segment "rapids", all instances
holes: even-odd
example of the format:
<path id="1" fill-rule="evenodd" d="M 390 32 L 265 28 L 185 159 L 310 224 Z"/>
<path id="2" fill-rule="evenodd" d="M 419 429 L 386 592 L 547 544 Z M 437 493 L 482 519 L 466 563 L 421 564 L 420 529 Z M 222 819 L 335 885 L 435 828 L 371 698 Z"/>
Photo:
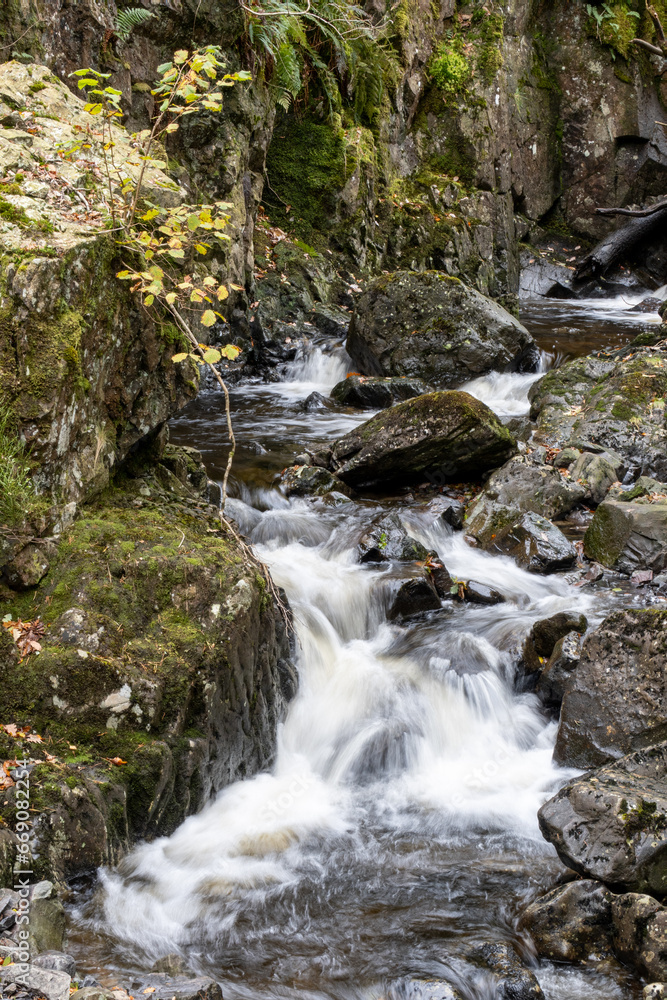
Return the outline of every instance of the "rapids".
<path id="1" fill-rule="evenodd" d="M 428 977 L 447 979 L 467 998 L 493 998 L 492 980 L 470 960 L 470 946 L 490 940 L 511 941 L 534 967 L 548 1000 L 633 997 L 638 987 L 617 968 L 575 969 L 536 963 L 515 928 L 520 909 L 563 870 L 537 826 L 537 808 L 571 774 L 551 763 L 556 724 L 546 719 L 535 696 L 516 686 L 518 650 L 533 622 L 561 611 L 585 612 L 592 624 L 628 595 L 574 588 L 565 574 L 541 577 L 524 572 L 511 560 L 474 550 L 438 520 L 416 493 L 351 501 L 287 500 L 275 488 L 276 473 L 304 449 L 340 435 L 370 415 L 369 411 L 303 409 L 303 402 L 314 390 L 326 394 L 348 369 L 342 344 L 305 344 L 278 383 L 241 385 L 231 392 L 238 446 L 235 493 L 228 510 L 287 593 L 294 615 L 300 686 L 280 731 L 275 769 L 227 788 L 170 836 L 138 847 L 115 871 L 103 871 L 93 897 L 71 911 L 71 940 L 79 968 L 122 981 L 122 970 L 146 969 L 171 952 L 222 983 L 225 998 L 298 998 L 304 1000 L 419 996 L 410 980 Z M 409 567 L 359 565 L 354 548 L 370 517 L 388 507 L 398 511 L 413 535 L 439 554 L 453 577 L 478 580 L 500 591 L 507 602 L 491 607 L 454 604 L 398 625 L 386 622 L 388 603 Z M 598 343 L 620 344 L 656 318 L 596 300 L 584 303 L 530 304 L 523 318 L 540 336 L 545 368 L 557 358 L 587 351 L 595 328 Z M 172 425 L 172 440 L 200 447 L 212 477 L 221 479 L 226 453 L 219 443 L 222 408 L 218 393 L 203 394 Z M 538 375 L 493 374 L 463 386 L 505 417 L 528 413 L 527 391 Z M 550 320 L 556 308 L 564 333 L 555 336 Z"/>

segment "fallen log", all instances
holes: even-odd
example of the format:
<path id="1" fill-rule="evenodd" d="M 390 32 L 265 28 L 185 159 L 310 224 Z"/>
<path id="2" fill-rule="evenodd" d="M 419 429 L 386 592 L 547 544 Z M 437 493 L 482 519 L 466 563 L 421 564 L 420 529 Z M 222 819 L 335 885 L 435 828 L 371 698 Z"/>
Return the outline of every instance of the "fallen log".
<path id="1" fill-rule="evenodd" d="M 629 222 L 604 238 L 578 265 L 573 276 L 576 281 L 586 280 L 606 274 L 615 264 L 629 253 L 636 245 L 649 237 L 667 223 L 667 202 L 653 207 L 648 214 L 637 215 Z M 630 214 L 630 210 L 603 210 L 602 214 Z"/>

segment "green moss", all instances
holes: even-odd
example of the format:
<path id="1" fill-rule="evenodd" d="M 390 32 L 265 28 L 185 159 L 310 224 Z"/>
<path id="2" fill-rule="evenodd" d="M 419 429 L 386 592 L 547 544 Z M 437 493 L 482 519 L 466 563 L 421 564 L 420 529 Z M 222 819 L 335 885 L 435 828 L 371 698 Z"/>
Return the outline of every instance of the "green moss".
<path id="1" fill-rule="evenodd" d="M 437 87 L 445 94 L 452 96 L 464 96 L 472 73 L 471 66 L 463 50 L 461 39 L 455 39 L 450 42 L 441 42 L 429 64 L 428 70 L 431 78 Z"/>
<path id="2" fill-rule="evenodd" d="M 26 213 L 24 209 L 17 207 L 13 205 L 0 195 L 0 217 L 6 221 L 18 226 L 24 230 L 30 230 L 45 234 L 52 234 L 54 231 L 53 223 L 47 219 L 33 220 Z"/>

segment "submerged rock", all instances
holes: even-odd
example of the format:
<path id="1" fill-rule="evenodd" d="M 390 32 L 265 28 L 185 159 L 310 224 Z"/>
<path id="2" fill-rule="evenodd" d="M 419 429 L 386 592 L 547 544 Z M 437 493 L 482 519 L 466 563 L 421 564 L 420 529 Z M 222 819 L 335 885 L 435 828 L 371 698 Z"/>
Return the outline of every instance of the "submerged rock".
<path id="1" fill-rule="evenodd" d="M 667 690 L 665 686 L 665 673 L 667 669 L 667 611 L 630 609 L 613 613 L 597 629 L 586 636 L 578 665 L 565 689 L 554 758 L 560 764 L 582 768 L 600 765 L 630 751 L 634 735 L 667 723 Z"/>
<path id="2" fill-rule="evenodd" d="M 479 583 L 475 581 L 469 581 L 466 585 L 464 595 L 465 600 L 475 604 L 488 605 L 494 605 L 506 601 L 502 594 L 484 584 Z"/>
<path id="3" fill-rule="evenodd" d="M 515 441 L 491 410 L 484 404 L 464 392 L 436 392 L 408 400 L 378 414 L 337 441 L 328 453 L 318 456 L 318 460 L 351 486 L 369 486 L 387 483 L 406 483 L 425 478 L 434 481 L 475 477 L 505 461 L 515 449 Z"/>
<path id="4" fill-rule="evenodd" d="M 499 1000 L 542 1000 L 544 994 L 534 973 L 523 964 L 514 948 L 506 943 L 495 942 L 482 945 L 472 953 L 472 957 L 481 963 L 493 973 L 495 989 L 494 996 Z"/>
<path id="5" fill-rule="evenodd" d="M 361 408 L 379 409 L 389 407 L 399 402 L 434 391 L 434 387 L 421 379 L 402 377 L 372 377 L 356 375 L 351 375 L 335 385 L 331 392 L 332 399 L 341 404 Z"/>
<path id="6" fill-rule="evenodd" d="M 437 271 L 418 272 L 400 271 L 374 279 L 359 299 L 351 322 L 346 347 L 356 367 L 367 375 L 396 375 L 422 378 L 442 388 L 448 388 L 493 370 L 536 370 L 539 353 L 529 332 L 509 313 L 497 303 L 452 277 Z"/>
<path id="7" fill-rule="evenodd" d="M 584 551 L 587 557 L 600 563 L 605 567 L 617 569 L 621 572 L 631 574 L 636 570 L 650 569 L 656 574 L 667 568 L 667 498 L 660 502 L 648 503 L 607 500 L 599 506 L 584 536 Z"/>
<path id="8" fill-rule="evenodd" d="M 171 977 L 165 974 L 153 973 L 144 977 L 138 978 L 132 982 L 130 987 L 134 995 L 148 995 L 154 1000 L 223 1000 L 223 995 L 220 986 L 212 979 L 205 977 L 189 977 L 181 976 Z"/>
<path id="9" fill-rule="evenodd" d="M 541 830 L 546 839 L 553 844 L 564 863 L 585 876 L 601 880 L 616 891 L 649 892 L 662 897 L 667 891 L 667 743 L 663 742 L 645 749 L 635 751 L 615 762 L 571 781 L 541 807 L 538 816 Z"/>
<path id="10" fill-rule="evenodd" d="M 529 933 L 538 955 L 551 961 L 574 962 L 585 961 L 592 957 L 605 957 L 612 952 L 612 935 L 611 918 L 613 894 L 597 881 L 574 881 L 555 888 L 532 903 L 521 915 L 519 927 Z"/>

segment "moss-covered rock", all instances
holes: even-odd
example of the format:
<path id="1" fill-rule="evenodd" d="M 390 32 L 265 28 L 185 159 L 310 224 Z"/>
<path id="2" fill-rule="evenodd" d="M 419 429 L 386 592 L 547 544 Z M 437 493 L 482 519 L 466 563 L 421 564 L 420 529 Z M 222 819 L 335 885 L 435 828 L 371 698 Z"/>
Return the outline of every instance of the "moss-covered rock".
<path id="1" fill-rule="evenodd" d="M 449 388 L 491 370 L 534 370 L 539 356 L 531 335 L 518 321 L 499 305 L 452 277 L 436 270 L 423 273 L 399 272 L 384 275 L 372 281 L 358 301 L 351 323 L 346 346 L 355 366 L 368 375 L 387 375 L 417 377 L 431 382 L 440 388 Z"/>
<path id="2" fill-rule="evenodd" d="M 516 444 L 510 433 L 487 406 L 467 393 L 451 391 L 430 393 L 406 401 L 381 412 L 337 441 L 329 452 L 318 457 L 318 462 L 329 465 L 339 478 L 353 487 L 384 483 L 408 483 L 426 477 L 437 483 L 469 476 L 478 477 L 485 471 L 498 465 L 515 450 Z"/>
<path id="3" fill-rule="evenodd" d="M 283 625 L 262 572 L 216 514 L 162 465 L 137 478 L 120 477 L 63 534 L 47 576 L 32 593 L 5 593 L 5 606 L 14 618 L 45 623 L 40 652 L 21 659 L 4 629 L 0 682 L 3 722 L 37 729 L 44 742 L 22 744 L 37 765 L 31 775 L 35 866 L 39 874 L 57 879 L 116 859 L 134 839 L 170 831 L 220 787 L 271 764 L 277 724 L 295 685 Z M 20 744 L 4 735 L 4 758 L 20 756 Z M 9 788 L 1 812 L 11 825 L 13 791 Z"/>
<path id="4" fill-rule="evenodd" d="M 662 502 L 650 503 L 622 502 L 615 500 L 607 500 L 598 507 L 584 537 L 584 551 L 587 557 L 596 561 L 609 568 L 617 568 L 622 572 L 630 574 L 637 570 L 651 569 L 657 574 L 667 568 L 667 496 Z"/>

